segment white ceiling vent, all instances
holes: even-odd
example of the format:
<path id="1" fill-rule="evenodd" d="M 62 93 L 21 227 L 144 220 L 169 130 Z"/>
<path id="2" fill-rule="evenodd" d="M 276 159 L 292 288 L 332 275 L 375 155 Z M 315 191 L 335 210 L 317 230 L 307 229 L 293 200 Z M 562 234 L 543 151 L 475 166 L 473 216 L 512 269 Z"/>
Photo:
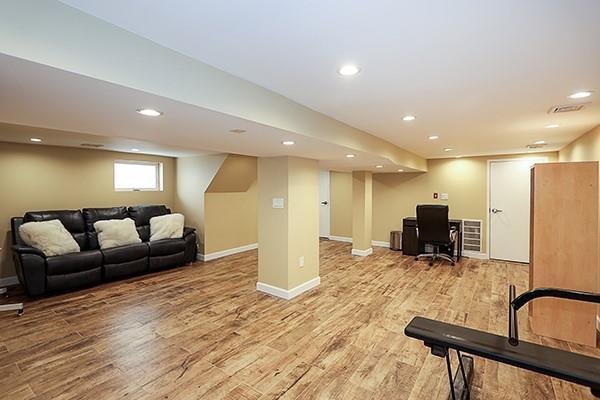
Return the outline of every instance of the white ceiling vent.
<path id="1" fill-rule="evenodd" d="M 89 143 L 83 143 L 79 146 L 85 147 L 96 148 L 100 148 L 105 146 L 103 144 Z"/>
<path id="2" fill-rule="evenodd" d="M 543 143 L 545 144 L 528 144 L 526 147 L 531 150 L 535 149 L 539 149 L 544 147 L 547 144 Z"/>
<path id="3" fill-rule="evenodd" d="M 548 111 L 549 114 L 569 112 L 578 111 L 582 110 L 585 106 L 585 104 L 568 104 L 564 105 L 560 105 L 551 107 Z"/>

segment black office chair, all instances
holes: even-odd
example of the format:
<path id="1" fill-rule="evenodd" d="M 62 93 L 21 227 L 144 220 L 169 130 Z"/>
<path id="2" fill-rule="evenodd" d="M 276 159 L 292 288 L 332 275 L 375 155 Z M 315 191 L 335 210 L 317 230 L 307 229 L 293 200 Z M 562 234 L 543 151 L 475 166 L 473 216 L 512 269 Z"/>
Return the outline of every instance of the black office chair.
<path id="1" fill-rule="evenodd" d="M 443 259 L 449 261 L 454 267 L 455 263 L 454 257 L 440 251 L 440 247 L 444 247 L 449 248 L 452 255 L 454 254 L 454 248 L 457 236 L 457 232 L 450 229 L 447 205 L 418 205 L 416 209 L 417 219 L 417 233 L 419 244 L 429 245 L 433 245 L 433 252 L 420 254 L 415 259 L 417 261 L 422 258 L 430 258 L 429 264 L 431 267 L 437 259 Z"/>

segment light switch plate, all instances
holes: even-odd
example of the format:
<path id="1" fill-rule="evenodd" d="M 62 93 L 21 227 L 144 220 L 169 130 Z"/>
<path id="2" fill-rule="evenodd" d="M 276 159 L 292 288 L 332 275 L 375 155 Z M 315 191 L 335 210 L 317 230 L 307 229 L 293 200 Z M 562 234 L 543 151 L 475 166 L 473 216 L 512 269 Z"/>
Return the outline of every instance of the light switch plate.
<path id="1" fill-rule="evenodd" d="M 272 201 L 272 208 L 277 209 L 283 209 L 284 207 L 284 199 L 282 198 L 273 198 Z"/>
<path id="2" fill-rule="evenodd" d="M 299 267 L 304 267 L 304 256 L 300 256 L 299 259 Z"/>
<path id="3" fill-rule="evenodd" d="M 441 193 L 441 200 L 448 200 L 449 198 L 449 197 L 448 193 Z"/>

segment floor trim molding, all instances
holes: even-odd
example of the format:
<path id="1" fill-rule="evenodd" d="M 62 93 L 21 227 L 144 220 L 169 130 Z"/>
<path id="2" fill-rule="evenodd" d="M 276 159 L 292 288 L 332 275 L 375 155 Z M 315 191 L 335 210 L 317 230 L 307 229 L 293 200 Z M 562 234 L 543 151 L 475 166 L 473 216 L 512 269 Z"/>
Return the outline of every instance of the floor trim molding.
<path id="1" fill-rule="evenodd" d="M 485 260 L 489 259 L 488 255 L 485 253 L 480 252 L 468 251 L 464 250 L 462 253 L 462 256 L 469 258 L 484 260 Z"/>
<path id="2" fill-rule="evenodd" d="M 352 243 L 352 238 L 350 237 L 338 236 L 330 235 L 329 238 L 330 240 L 343 242 Z M 374 246 L 381 247 L 385 247 L 389 248 L 390 244 L 389 242 L 372 240 L 371 244 Z"/>
<path id="3" fill-rule="evenodd" d="M 352 255 L 364 257 L 369 255 L 373 253 L 373 249 L 372 247 L 365 250 L 354 249 L 354 247 L 351 252 Z"/>
<path id="4" fill-rule="evenodd" d="M 316 277 L 293 288 L 288 290 L 264 283 L 260 282 L 257 282 L 256 287 L 257 291 L 265 293 L 287 300 L 289 300 L 319 285 L 320 285 L 320 277 Z"/>
<path id="5" fill-rule="evenodd" d="M 370 243 L 374 246 L 380 247 L 384 247 L 388 248 L 390 247 L 390 243 L 389 242 L 381 241 L 376 241 L 374 240 Z"/>
<path id="6" fill-rule="evenodd" d="M 336 241 L 352 243 L 352 239 L 351 237 L 347 237 L 330 235 L 329 238 L 331 240 Z"/>
<path id="7" fill-rule="evenodd" d="M 198 253 L 197 259 L 201 261 L 209 261 L 223 257 L 244 252 L 256 249 L 258 248 L 258 243 L 255 243 L 247 245 L 221 251 L 207 254 L 202 254 Z"/>
<path id="8" fill-rule="evenodd" d="M 15 274 L 15 276 L 11 276 L 3 278 L 0 278 L 0 287 L 5 287 L 18 285 L 19 283 L 18 278 Z"/>

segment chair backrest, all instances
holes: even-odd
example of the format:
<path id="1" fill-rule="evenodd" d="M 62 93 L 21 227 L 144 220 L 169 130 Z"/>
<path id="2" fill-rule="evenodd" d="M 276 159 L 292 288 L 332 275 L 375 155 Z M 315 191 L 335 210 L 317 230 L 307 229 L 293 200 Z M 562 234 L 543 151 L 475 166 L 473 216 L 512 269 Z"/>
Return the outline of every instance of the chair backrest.
<path id="1" fill-rule="evenodd" d="M 86 225 L 89 249 L 94 250 L 100 248 L 97 237 L 97 234 L 94 227 L 94 223 L 101 220 L 120 219 L 130 218 L 126 206 L 119 206 L 121 207 L 99 208 L 84 208 L 82 212 Z"/>
<path id="2" fill-rule="evenodd" d="M 32 211 L 26 212 L 23 218 L 23 223 L 47 221 L 58 219 L 71 234 L 80 247 L 81 250 L 88 250 L 88 243 L 85 226 L 85 222 L 81 210 L 52 210 L 50 211 Z"/>
<path id="3" fill-rule="evenodd" d="M 140 206 L 133 206 L 128 208 L 129 215 L 134 220 L 139 236 L 143 242 L 148 242 L 150 237 L 150 219 L 156 216 L 160 216 L 171 213 L 171 210 L 164 205 L 142 205 Z"/>
<path id="4" fill-rule="evenodd" d="M 450 237 L 449 218 L 448 216 L 449 210 L 447 205 L 417 205 L 416 209 L 418 233 L 419 240 L 425 243 L 440 244 L 450 244 Z"/>

